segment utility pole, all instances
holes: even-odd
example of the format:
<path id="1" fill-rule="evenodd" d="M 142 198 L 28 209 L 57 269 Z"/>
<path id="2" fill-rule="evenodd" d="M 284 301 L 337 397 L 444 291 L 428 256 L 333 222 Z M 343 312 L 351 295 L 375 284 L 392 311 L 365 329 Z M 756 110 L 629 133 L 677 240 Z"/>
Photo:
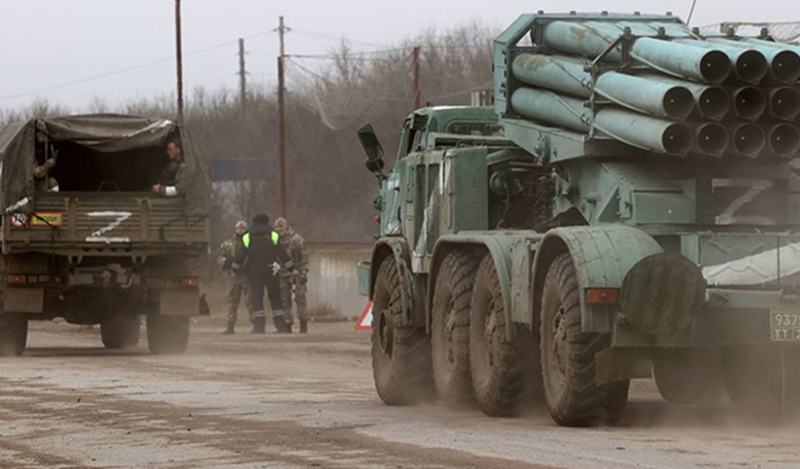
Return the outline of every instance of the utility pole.
<path id="1" fill-rule="evenodd" d="M 240 89 L 240 109 L 242 118 L 246 117 L 246 105 L 247 101 L 246 84 L 245 54 L 244 40 L 245 39 L 241 38 L 238 40 L 239 48 L 239 67 Z"/>
<path id="2" fill-rule="evenodd" d="M 182 65 L 181 25 L 181 0 L 175 0 L 175 11 L 176 33 L 176 51 L 177 73 L 177 108 L 178 122 L 183 124 L 184 118 L 183 80 Z"/>
<path id="3" fill-rule="evenodd" d="M 420 52 L 421 48 L 417 46 L 413 48 L 412 55 L 413 83 L 413 110 L 418 110 L 421 106 L 420 97 L 421 99 L 420 82 Z"/>
<path id="4" fill-rule="evenodd" d="M 282 217 L 287 218 L 287 195 L 286 172 L 285 149 L 285 108 L 284 103 L 285 95 L 285 33 L 287 29 L 284 24 L 284 17 L 280 15 L 278 31 L 280 42 L 280 54 L 278 58 L 278 151 L 280 185 L 280 212 Z"/>

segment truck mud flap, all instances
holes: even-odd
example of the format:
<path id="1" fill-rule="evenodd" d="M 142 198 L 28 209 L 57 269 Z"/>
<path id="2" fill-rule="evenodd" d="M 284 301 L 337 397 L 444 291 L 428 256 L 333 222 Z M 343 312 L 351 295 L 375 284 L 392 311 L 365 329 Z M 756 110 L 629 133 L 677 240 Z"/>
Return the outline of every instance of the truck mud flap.
<path id="1" fill-rule="evenodd" d="M 626 322 L 640 331 L 650 334 L 676 335 L 681 331 L 691 326 L 704 304 L 706 283 L 700 270 L 694 262 L 677 253 L 666 252 L 648 256 L 634 265 L 624 278 L 621 294 L 621 310 Z"/>
<path id="2" fill-rule="evenodd" d="M 42 288 L 20 288 L 6 287 L 3 293 L 4 311 L 15 313 L 42 313 L 44 310 L 44 302 L 45 290 Z"/>
<path id="3" fill-rule="evenodd" d="M 196 289 L 165 289 L 160 291 L 159 298 L 159 314 L 170 316 L 194 316 L 199 315 L 200 309 L 200 304 L 199 291 Z"/>

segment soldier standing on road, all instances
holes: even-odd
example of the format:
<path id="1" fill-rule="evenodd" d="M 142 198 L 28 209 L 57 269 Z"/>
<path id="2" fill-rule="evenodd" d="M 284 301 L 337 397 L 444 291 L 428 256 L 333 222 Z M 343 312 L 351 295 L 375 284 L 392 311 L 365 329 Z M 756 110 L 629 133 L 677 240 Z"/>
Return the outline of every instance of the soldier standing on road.
<path id="1" fill-rule="evenodd" d="M 289 255 L 281 242 L 279 234 L 273 230 L 269 223 L 269 217 L 265 214 L 259 214 L 254 219 L 250 230 L 242 237 L 242 244 L 237 251 L 232 267 L 235 271 L 246 270 L 250 283 L 251 303 L 255 333 L 265 333 L 264 289 L 266 288 L 276 329 L 281 333 L 291 333 L 291 325 L 286 323 L 284 315 L 278 273 L 282 266 L 292 273 L 296 271 Z"/>
<path id="2" fill-rule="evenodd" d="M 293 325 L 292 304 L 292 287 L 294 287 L 294 301 L 297 307 L 297 317 L 300 323 L 300 333 L 307 333 L 306 299 L 307 291 L 309 256 L 303 238 L 295 232 L 284 218 L 278 218 L 275 223 L 275 229 L 279 234 L 291 257 L 296 270 L 294 275 L 285 269 L 281 269 L 280 275 L 281 289 L 284 307 L 284 313 L 288 323 Z"/>
<path id="3" fill-rule="evenodd" d="M 244 221 L 238 221 L 235 226 L 235 235 L 231 238 L 223 242 L 218 251 L 217 261 L 225 273 L 230 277 L 230 281 L 227 298 L 228 305 L 227 318 L 227 329 L 222 333 L 225 335 L 231 335 L 235 333 L 235 326 L 237 319 L 237 315 L 239 306 L 243 297 L 250 321 L 253 322 L 253 318 L 251 306 L 249 278 L 242 272 L 237 272 L 232 269 L 232 265 L 237 251 L 242 244 L 242 239 L 247 231 L 247 223 Z M 257 332 L 254 324 L 251 334 Z"/>
<path id="4" fill-rule="evenodd" d="M 158 183 L 152 186 L 153 192 L 166 197 L 176 197 L 185 193 L 184 180 L 184 165 L 182 149 L 179 143 L 175 140 L 171 140 L 167 143 L 166 152 L 169 158 L 169 162 L 165 169 L 161 172 Z"/>

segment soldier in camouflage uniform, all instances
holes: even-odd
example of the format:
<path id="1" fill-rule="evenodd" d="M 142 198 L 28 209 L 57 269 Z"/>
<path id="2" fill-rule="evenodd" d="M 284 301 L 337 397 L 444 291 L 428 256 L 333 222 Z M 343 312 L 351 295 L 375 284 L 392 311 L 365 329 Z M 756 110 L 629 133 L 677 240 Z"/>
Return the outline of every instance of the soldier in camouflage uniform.
<path id="1" fill-rule="evenodd" d="M 38 191 L 43 191 L 58 192 L 59 190 L 58 181 L 49 175 L 56 165 L 58 154 L 53 148 L 53 156 L 40 165 L 34 161 L 33 173 L 35 184 L 35 189 Z"/>
<path id="2" fill-rule="evenodd" d="M 253 320 L 250 302 L 250 290 L 249 281 L 245 273 L 234 272 L 231 266 L 233 262 L 237 250 L 242 243 L 242 238 L 247 231 L 247 224 L 243 221 L 238 221 L 235 226 L 235 236 L 223 242 L 218 251 L 217 262 L 230 277 L 230 284 L 227 297 L 228 304 L 227 327 L 223 334 L 230 335 L 235 333 L 234 329 L 237 318 L 237 312 L 243 296 L 251 323 Z"/>
<path id="3" fill-rule="evenodd" d="M 285 318 L 289 324 L 293 324 L 292 305 L 292 289 L 294 285 L 294 301 L 297 307 L 297 317 L 300 323 L 300 333 L 307 333 L 306 299 L 307 289 L 309 256 L 303 238 L 292 229 L 284 218 L 278 218 L 273 226 L 280 236 L 290 255 L 296 269 L 295 274 L 288 272 L 285 268 L 280 271 L 281 287 Z"/>

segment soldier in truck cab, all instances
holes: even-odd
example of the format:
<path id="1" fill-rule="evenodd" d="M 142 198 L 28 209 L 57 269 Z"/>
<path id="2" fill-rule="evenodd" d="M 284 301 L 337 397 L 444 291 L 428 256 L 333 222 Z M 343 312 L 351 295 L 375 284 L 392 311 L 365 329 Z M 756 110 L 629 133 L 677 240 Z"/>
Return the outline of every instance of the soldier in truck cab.
<path id="1" fill-rule="evenodd" d="M 176 197 L 185 193 L 184 180 L 184 164 L 181 144 L 176 140 L 171 140 L 167 142 L 166 152 L 169 157 L 169 163 L 161 173 L 157 184 L 153 185 L 152 192 L 168 197 Z"/>

